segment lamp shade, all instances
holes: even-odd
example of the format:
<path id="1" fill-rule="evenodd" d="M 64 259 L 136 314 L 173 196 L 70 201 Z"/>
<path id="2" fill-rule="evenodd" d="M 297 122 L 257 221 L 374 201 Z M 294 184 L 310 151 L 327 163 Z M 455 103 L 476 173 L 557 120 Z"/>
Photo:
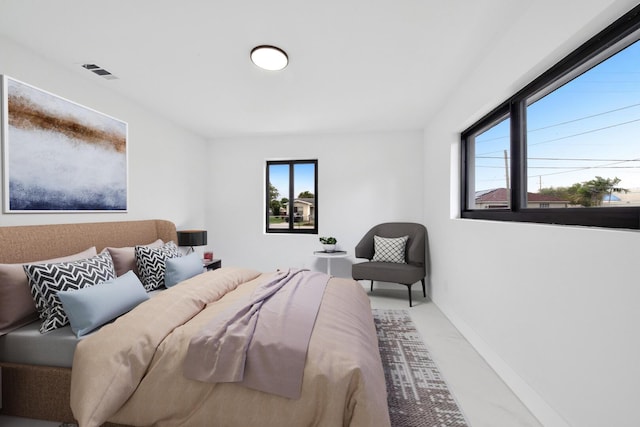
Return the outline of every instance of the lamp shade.
<path id="1" fill-rule="evenodd" d="M 183 230 L 181 231 L 177 231 L 178 239 L 178 246 L 202 246 L 207 244 L 207 230 Z"/>

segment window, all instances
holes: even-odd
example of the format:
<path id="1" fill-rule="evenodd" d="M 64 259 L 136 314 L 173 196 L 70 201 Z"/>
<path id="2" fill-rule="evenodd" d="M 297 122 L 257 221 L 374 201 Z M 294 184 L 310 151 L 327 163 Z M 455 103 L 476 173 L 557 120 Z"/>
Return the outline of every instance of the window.
<path id="1" fill-rule="evenodd" d="M 266 233 L 300 233 L 317 234 L 318 230 L 317 211 L 317 160 L 295 160 L 291 161 L 267 161 L 266 168 Z"/>
<path id="2" fill-rule="evenodd" d="M 487 129 L 481 129 L 475 134 L 470 135 L 468 147 L 470 151 L 469 155 L 474 161 L 469 164 L 469 183 L 471 190 L 467 202 L 470 209 L 506 209 L 510 207 L 510 184 L 509 149 L 510 135 L 509 131 L 510 119 L 500 116 L 495 123 L 491 120 Z"/>
<path id="3" fill-rule="evenodd" d="M 462 134 L 462 217 L 515 221 L 584 225 L 640 229 L 640 90 L 640 5 L 571 54 Z"/>

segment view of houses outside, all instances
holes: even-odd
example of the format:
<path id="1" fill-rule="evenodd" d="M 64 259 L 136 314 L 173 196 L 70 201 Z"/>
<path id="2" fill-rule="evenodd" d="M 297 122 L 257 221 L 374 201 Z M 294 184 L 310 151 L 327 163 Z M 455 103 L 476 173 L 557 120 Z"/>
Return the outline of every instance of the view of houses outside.
<path id="1" fill-rule="evenodd" d="M 316 201 L 314 192 L 315 186 L 315 164 L 309 163 L 298 163 L 293 165 L 293 203 L 290 202 L 290 164 L 272 164 L 268 166 L 269 186 L 269 229 L 290 229 L 290 209 L 293 209 L 293 229 L 311 229 L 315 228 L 316 212 Z"/>
<path id="2" fill-rule="evenodd" d="M 603 207 L 620 206 L 640 206 L 640 42 L 636 42 L 620 52 L 555 90 L 536 99 L 530 99 L 526 110 L 527 130 L 527 172 L 528 208 L 559 208 L 589 206 Z M 476 209 L 508 207 L 509 169 L 509 135 L 510 121 L 508 118 L 475 137 L 475 172 L 474 181 Z"/>

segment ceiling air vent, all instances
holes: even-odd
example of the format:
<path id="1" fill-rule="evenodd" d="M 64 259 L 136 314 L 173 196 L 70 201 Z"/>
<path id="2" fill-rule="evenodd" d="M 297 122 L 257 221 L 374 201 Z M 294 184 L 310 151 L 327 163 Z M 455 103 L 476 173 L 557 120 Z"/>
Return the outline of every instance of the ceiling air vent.
<path id="1" fill-rule="evenodd" d="M 113 79 L 118 79 L 118 77 L 117 77 L 105 69 L 95 64 L 83 64 L 82 67 L 106 79 L 112 80 Z"/>

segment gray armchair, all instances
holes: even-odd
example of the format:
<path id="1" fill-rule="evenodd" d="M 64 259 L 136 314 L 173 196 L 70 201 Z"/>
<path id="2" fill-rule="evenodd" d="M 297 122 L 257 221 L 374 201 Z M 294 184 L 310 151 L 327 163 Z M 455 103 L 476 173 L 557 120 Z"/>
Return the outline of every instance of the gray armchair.
<path id="1" fill-rule="evenodd" d="M 412 223 L 384 223 L 375 226 L 367 232 L 355 248 L 355 258 L 365 258 L 370 261 L 352 264 L 352 276 L 354 280 L 371 280 L 371 291 L 373 291 L 373 280 L 401 284 L 408 287 L 410 308 L 412 304 L 411 286 L 418 281 L 422 282 L 423 297 L 426 297 L 425 281 L 426 273 L 426 229 L 422 224 Z M 387 238 L 409 236 L 405 251 L 405 263 L 371 261 L 374 257 L 374 239 L 375 235 Z"/>

